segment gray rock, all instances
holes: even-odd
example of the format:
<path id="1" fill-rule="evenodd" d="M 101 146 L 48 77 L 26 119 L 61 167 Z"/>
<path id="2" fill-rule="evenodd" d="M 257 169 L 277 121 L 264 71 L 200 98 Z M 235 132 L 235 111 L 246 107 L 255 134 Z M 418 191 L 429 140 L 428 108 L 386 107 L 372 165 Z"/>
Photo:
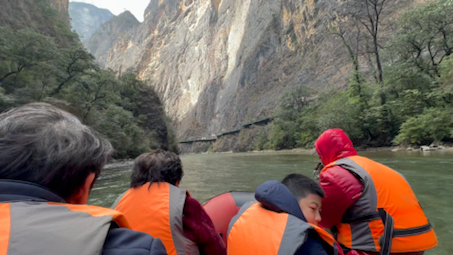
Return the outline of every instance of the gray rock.
<path id="1" fill-rule="evenodd" d="M 431 145 L 429 146 L 421 146 L 420 149 L 422 151 L 434 151 L 443 149 L 444 148 L 436 145 Z"/>

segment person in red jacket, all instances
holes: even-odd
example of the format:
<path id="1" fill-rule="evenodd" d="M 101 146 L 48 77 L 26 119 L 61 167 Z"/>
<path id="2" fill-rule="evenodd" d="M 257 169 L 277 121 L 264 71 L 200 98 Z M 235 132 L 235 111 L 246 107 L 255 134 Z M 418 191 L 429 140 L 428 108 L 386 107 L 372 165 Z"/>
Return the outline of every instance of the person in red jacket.
<path id="1" fill-rule="evenodd" d="M 131 182 L 131 188 L 119 197 L 112 207 L 121 212 L 125 215 L 132 229 L 150 234 L 160 238 L 164 244 L 169 255 L 226 254 L 226 249 L 222 238 L 216 231 L 210 218 L 199 202 L 191 196 L 186 190 L 179 188 L 183 173 L 182 164 L 179 156 L 172 152 L 159 149 L 149 153 L 144 153 L 135 159 Z"/>
<path id="2" fill-rule="evenodd" d="M 337 240 L 344 248 L 346 255 L 389 254 L 422 255 L 424 251 L 437 245 L 437 239 L 415 196 L 407 182 L 401 174 L 379 163 L 358 155 L 351 141 L 342 129 L 329 129 L 322 133 L 315 143 L 315 149 L 322 163 L 322 169 L 319 173 L 319 182 L 325 193 L 325 197 L 322 201 L 323 209 L 321 213 L 322 219 L 319 225 L 332 230 L 336 235 Z"/>

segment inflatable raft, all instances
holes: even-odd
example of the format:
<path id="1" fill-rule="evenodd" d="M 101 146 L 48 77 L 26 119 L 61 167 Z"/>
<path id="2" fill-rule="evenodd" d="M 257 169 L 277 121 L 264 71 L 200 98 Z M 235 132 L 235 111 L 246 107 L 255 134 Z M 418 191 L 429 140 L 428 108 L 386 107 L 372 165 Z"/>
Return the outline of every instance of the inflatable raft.
<path id="1" fill-rule="evenodd" d="M 251 201 L 256 201 L 254 197 L 254 192 L 246 192 L 233 191 L 224 193 L 214 197 L 204 202 L 203 206 L 207 213 L 210 217 L 214 224 L 215 228 L 222 238 L 226 245 L 227 243 L 227 234 L 228 228 L 230 221 L 238 212 L 244 203 Z"/>

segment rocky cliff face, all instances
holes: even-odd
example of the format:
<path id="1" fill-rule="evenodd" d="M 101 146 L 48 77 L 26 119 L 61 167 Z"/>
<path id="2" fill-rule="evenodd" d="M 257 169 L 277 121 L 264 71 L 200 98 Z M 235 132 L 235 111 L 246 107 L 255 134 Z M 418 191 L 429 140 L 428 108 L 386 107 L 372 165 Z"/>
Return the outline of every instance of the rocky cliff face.
<path id="1" fill-rule="evenodd" d="M 69 0 L 47 0 L 51 8 L 55 9 L 58 13 L 60 18 L 61 19 L 65 22 L 68 27 L 70 27 L 70 16 L 68 11 L 70 4 L 69 5 Z"/>
<path id="2" fill-rule="evenodd" d="M 69 14 L 71 18 L 71 25 L 72 27 L 80 37 L 80 39 L 84 42 L 88 41 L 95 32 L 100 26 L 114 17 L 114 16 L 110 11 L 106 9 L 102 9 L 90 4 L 79 2 L 69 2 Z M 68 10 L 68 8 L 65 9 Z"/>
<path id="3" fill-rule="evenodd" d="M 102 56 L 106 66 L 115 70 L 135 68 L 142 79 L 149 79 L 161 95 L 168 113 L 176 122 L 176 128 L 180 139 L 207 136 L 236 128 L 246 122 L 272 114 L 279 96 L 283 91 L 301 84 L 309 84 L 316 87 L 345 87 L 349 79 L 349 62 L 341 42 L 327 32 L 327 23 L 334 18 L 333 13 L 339 5 L 339 0 L 307 0 L 303 1 L 287 0 L 152 0 L 145 12 L 145 21 L 120 38 L 113 48 Z"/>
<path id="4" fill-rule="evenodd" d="M 41 1 L 27 0 L 16 1 L 0 0 L 0 25 L 10 27 L 16 29 L 30 28 L 43 34 L 56 38 L 57 43 L 63 46 L 69 46 L 71 42 L 75 39 L 69 30 L 69 23 L 70 23 L 68 10 L 69 0 L 45 0 Z M 62 21 L 65 24 L 61 24 Z"/>
<path id="5" fill-rule="evenodd" d="M 109 51 L 122 37 L 126 32 L 132 29 L 141 23 L 128 11 L 126 11 L 119 15 L 112 18 L 112 19 L 101 25 L 99 29 L 93 34 L 89 40 L 85 42 L 85 45 L 90 52 L 97 58 L 97 60 L 102 66 Z"/>

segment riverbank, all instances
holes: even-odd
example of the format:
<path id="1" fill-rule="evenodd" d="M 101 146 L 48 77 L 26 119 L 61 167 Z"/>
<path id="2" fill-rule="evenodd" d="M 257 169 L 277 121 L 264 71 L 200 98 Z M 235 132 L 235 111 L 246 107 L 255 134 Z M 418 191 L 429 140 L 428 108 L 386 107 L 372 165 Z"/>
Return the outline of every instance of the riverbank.
<path id="1" fill-rule="evenodd" d="M 206 153 L 257 152 L 291 151 L 296 152 L 307 152 L 311 151 L 311 148 L 306 149 L 302 148 L 275 150 L 275 148 L 282 148 L 296 146 L 293 143 L 285 142 L 277 146 L 269 141 L 270 126 L 252 126 L 247 128 L 242 129 L 237 133 L 225 135 L 215 140 L 200 140 L 187 143 L 181 143 L 177 146 L 182 155 Z M 371 144 L 379 145 L 378 141 L 373 141 L 372 143 L 364 141 L 355 141 L 357 151 L 435 151 L 448 149 L 453 147 L 453 143 L 445 143 L 445 142 L 421 146 L 415 146 L 411 145 L 407 146 L 396 146 L 370 147 Z M 290 139 L 284 135 L 282 139 Z M 310 142 L 304 146 L 310 145 Z"/>
<path id="2" fill-rule="evenodd" d="M 423 152 L 438 151 L 444 151 L 453 152 L 453 144 L 441 144 L 443 145 L 431 146 L 392 146 L 376 147 L 372 147 L 364 148 L 359 146 L 355 149 L 359 152 L 379 152 L 390 151 L 394 152 L 405 151 L 419 151 Z M 182 155 L 208 154 L 215 153 L 225 154 L 228 153 L 288 153 L 305 153 L 309 154 L 312 149 L 300 148 L 292 148 L 294 149 L 271 150 L 270 149 L 264 150 L 237 151 L 219 151 L 221 152 L 212 151 L 200 152 L 182 153 Z"/>
<path id="3" fill-rule="evenodd" d="M 398 151 L 420 151 L 424 152 L 435 151 L 453 151 L 453 145 L 451 144 L 441 144 L 437 145 L 431 144 L 432 145 L 413 146 L 401 146 L 391 147 L 391 151 L 395 152 Z"/>

